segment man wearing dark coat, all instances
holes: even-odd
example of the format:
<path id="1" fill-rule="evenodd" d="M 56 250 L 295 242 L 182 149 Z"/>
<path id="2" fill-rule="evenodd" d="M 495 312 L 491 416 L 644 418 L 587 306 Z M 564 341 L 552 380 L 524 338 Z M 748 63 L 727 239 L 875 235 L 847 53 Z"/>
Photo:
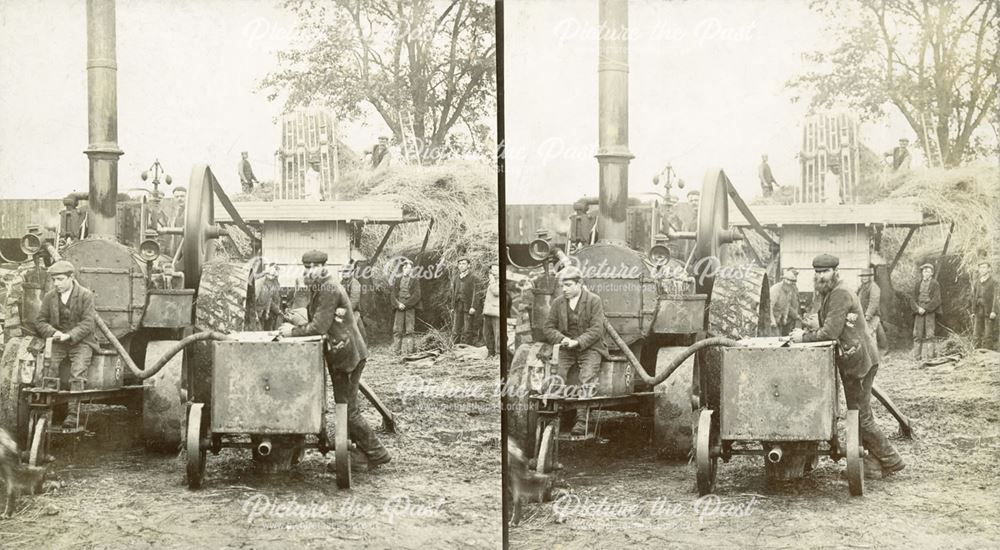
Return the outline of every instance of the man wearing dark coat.
<path id="1" fill-rule="evenodd" d="M 932 359 L 935 355 L 935 330 L 936 316 L 941 310 L 941 293 L 939 283 L 933 278 L 934 266 L 929 263 L 921 265 L 921 278 L 915 286 L 911 298 L 911 307 L 914 313 L 914 322 L 913 333 L 914 345 L 913 354 L 915 359 L 922 360 Z"/>
<path id="2" fill-rule="evenodd" d="M 781 336 L 788 336 L 800 319 L 799 304 L 799 295 L 797 287 L 798 271 L 790 268 L 785 270 L 781 281 L 770 288 L 771 306 L 771 327 L 777 331 Z"/>
<path id="3" fill-rule="evenodd" d="M 391 283 L 391 302 L 394 307 L 393 338 L 394 352 L 398 355 L 402 353 L 412 353 L 414 349 L 403 349 L 412 347 L 412 338 L 414 333 L 416 312 L 420 307 L 421 299 L 421 290 L 418 278 L 412 275 L 412 262 L 405 258 L 399 262 L 399 274 L 394 274 Z M 403 346 L 405 338 L 408 346 Z"/>
<path id="4" fill-rule="evenodd" d="M 856 292 L 864 312 L 869 335 L 873 338 L 880 352 L 886 348 L 887 340 L 881 322 L 880 308 L 881 294 L 880 286 L 873 281 L 874 269 L 866 268 L 859 274 L 860 284 Z"/>
<path id="5" fill-rule="evenodd" d="M 343 286 L 333 278 L 333 271 L 326 267 L 327 254 L 313 249 L 303 255 L 302 260 L 305 269 L 304 280 L 310 291 L 310 299 L 307 307 L 308 323 L 297 327 L 283 327 L 279 333 L 283 336 L 297 337 L 315 335 L 327 335 L 324 356 L 331 379 L 336 403 L 348 403 L 348 432 L 351 439 L 365 455 L 371 468 L 390 462 L 391 457 L 360 413 L 358 394 L 360 380 L 368 354 L 367 346 L 356 325 L 350 300 Z"/>
<path id="6" fill-rule="evenodd" d="M 876 424 L 871 407 L 871 390 L 880 359 L 878 351 L 869 337 L 864 313 L 857 296 L 845 287 L 839 276 L 839 259 L 832 255 L 822 254 L 813 259 L 815 292 L 819 295 L 819 329 L 796 329 L 791 335 L 793 342 L 812 342 L 833 340 L 837 342 L 836 362 L 843 386 L 846 403 L 849 410 L 858 410 L 862 441 L 868 452 L 864 459 L 865 476 L 875 476 L 880 472 L 884 475 L 904 469 L 904 462 L 896 450 Z"/>
<path id="7" fill-rule="evenodd" d="M 996 284 L 991 275 L 991 266 L 989 262 L 984 260 L 977 265 L 978 276 L 973 285 L 972 302 L 974 322 L 974 344 L 977 349 L 995 349 L 997 337 L 996 330 L 997 324 L 996 320 L 1000 307 L 996 290 Z"/>
<path id="8" fill-rule="evenodd" d="M 546 341 L 553 345 L 559 345 L 558 358 L 559 376 L 566 382 L 571 368 L 578 367 L 581 388 L 590 385 L 596 389 L 602 360 L 608 353 L 605 341 L 605 316 L 601 298 L 583 287 L 581 282 L 582 274 L 578 268 L 569 265 L 558 274 L 562 293 L 552 301 L 543 330 Z M 571 432 L 574 436 L 585 436 L 587 429 L 586 419 L 578 416 Z"/>
<path id="9" fill-rule="evenodd" d="M 53 339 L 49 369 L 45 376 L 58 377 L 62 362 L 68 359 L 71 379 L 87 379 L 87 373 L 94 351 L 99 349 L 95 334 L 97 316 L 93 292 L 76 282 L 74 275 L 75 269 L 70 262 L 64 260 L 53 263 L 48 269 L 54 287 L 44 295 L 35 325 L 39 337 Z M 78 401 L 69 402 L 68 412 L 62 424 L 63 429 L 78 428 Z"/>
<path id="10" fill-rule="evenodd" d="M 474 341 L 474 329 L 473 318 L 475 314 L 477 301 L 478 278 L 470 272 L 470 260 L 462 257 L 458 262 L 459 273 L 452 281 L 452 301 L 454 309 L 454 318 L 453 329 L 455 342 L 472 345 Z"/>

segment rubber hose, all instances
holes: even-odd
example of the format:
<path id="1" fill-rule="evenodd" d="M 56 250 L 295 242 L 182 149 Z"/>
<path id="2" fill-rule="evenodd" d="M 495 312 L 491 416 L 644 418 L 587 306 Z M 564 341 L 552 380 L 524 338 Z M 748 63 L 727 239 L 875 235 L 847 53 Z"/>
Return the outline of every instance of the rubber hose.
<path id="1" fill-rule="evenodd" d="M 206 331 L 195 333 L 178 341 L 175 345 L 168 349 L 160 359 L 148 369 L 141 369 L 136 365 L 131 357 L 114 335 L 101 317 L 97 315 L 96 324 L 104 335 L 111 343 L 130 371 L 141 380 L 151 377 L 164 367 L 176 354 L 192 343 L 204 340 L 235 340 L 231 337 L 215 331 Z"/>
<path id="2" fill-rule="evenodd" d="M 713 337 L 697 341 L 671 360 L 662 372 L 654 376 L 650 376 L 641 365 L 639 361 L 628 346 L 614 328 L 609 321 L 605 320 L 605 328 L 612 339 L 623 352 L 638 376 L 648 385 L 655 386 L 667 379 L 687 358 L 702 349 L 715 346 L 728 347 L 736 347 L 741 345 L 734 339 L 723 337 Z"/>

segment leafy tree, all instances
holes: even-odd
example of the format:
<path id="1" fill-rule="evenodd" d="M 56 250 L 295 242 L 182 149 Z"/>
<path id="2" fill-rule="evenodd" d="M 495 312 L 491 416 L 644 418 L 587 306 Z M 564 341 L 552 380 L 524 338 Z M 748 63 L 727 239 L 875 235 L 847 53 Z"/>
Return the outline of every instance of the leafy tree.
<path id="1" fill-rule="evenodd" d="M 996 145 L 987 145 L 974 133 L 984 121 L 998 129 L 998 87 L 1000 83 L 1000 2 L 992 0 L 841 0 L 822 2 L 813 0 L 812 7 L 830 21 L 830 29 L 839 44 L 830 51 L 813 53 L 806 56 L 819 67 L 789 82 L 790 87 L 811 93 L 813 107 L 828 107 L 837 102 L 844 102 L 860 111 L 862 118 L 871 119 L 885 115 L 883 108 L 891 103 L 905 117 L 928 157 L 933 158 L 924 141 L 926 127 L 928 140 L 938 139 L 943 165 L 956 166 L 966 158 L 996 151 Z"/>
<path id="2" fill-rule="evenodd" d="M 300 46 L 279 53 L 279 70 L 267 76 L 261 84 L 273 101 L 282 92 L 288 93 L 287 108 L 313 103 L 323 103 L 335 109 L 341 119 L 356 119 L 365 112 L 365 106 L 373 107 L 391 129 L 397 142 L 402 142 L 401 113 L 412 114 L 412 129 L 423 157 L 431 161 L 442 156 L 441 151 L 456 124 L 471 130 L 495 115 L 496 89 L 496 51 L 494 5 L 483 0 L 286 0 L 284 6 L 297 14 Z"/>

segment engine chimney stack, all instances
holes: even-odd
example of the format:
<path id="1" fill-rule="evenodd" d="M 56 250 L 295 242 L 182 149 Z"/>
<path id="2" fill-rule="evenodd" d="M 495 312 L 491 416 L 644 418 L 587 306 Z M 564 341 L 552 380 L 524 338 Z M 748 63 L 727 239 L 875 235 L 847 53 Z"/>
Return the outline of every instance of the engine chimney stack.
<path id="1" fill-rule="evenodd" d="M 118 157 L 123 154 L 117 144 L 117 96 L 116 33 L 115 0 L 87 0 L 87 59 L 89 144 L 85 153 L 89 158 L 88 232 L 90 236 L 112 240 L 116 240 L 116 207 L 118 175 Z"/>
<path id="2" fill-rule="evenodd" d="M 599 79 L 599 149 L 596 155 L 599 163 L 599 220 L 598 231 L 600 241 L 626 246 L 627 236 L 628 174 L 628 163 L 634 157 L 628 149 L 628 7 L 627 0 L 599 0 L 599 29 L 600 37 L 598 75 Z"/>

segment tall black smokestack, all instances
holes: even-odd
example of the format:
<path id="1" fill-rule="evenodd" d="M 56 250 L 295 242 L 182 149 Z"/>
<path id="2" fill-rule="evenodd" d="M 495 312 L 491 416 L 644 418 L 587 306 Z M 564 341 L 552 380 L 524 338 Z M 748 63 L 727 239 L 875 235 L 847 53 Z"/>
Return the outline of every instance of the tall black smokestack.
<path id="1" fill-rule="evenodd" d="M 89 160 L 89 196 L 88 233 L 92 236 L 114 240 L 116 236 L 116 207 L 118 167 L 118 157 L 123 154 L 117 144 L 117 104 L 115 8 L 115 0 L 87 0 L 87 55 L 89 144 L 85 152 Z"/>
<path id="2" fill-rule="evenodd" d="M 599 162 L 599 218 L 598 233 L 601 241 L 622 245 L 626 245 L 627 229 L 628 180 L 628 163 L 634 156 L 629 152 L 628 141 L 628 10 L 627 0 L 599 0 L 600 43 L 599 52 L 599 149 L 596 156 Z"/>

